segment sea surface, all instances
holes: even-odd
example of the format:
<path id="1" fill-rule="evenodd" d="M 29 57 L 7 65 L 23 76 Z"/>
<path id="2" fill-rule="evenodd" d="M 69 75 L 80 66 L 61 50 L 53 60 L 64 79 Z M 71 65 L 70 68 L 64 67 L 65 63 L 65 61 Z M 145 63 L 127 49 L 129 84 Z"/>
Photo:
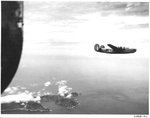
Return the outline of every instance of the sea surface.
<path id="1" fill-rule="evenodd" d="M 38 111 L 9 110 L 5 109 L 2 113 L 10 114 L 23 114 L 21 113 L 30 114 L 67 114 L 148 114 L 149 109 L 148 108 L 148 89 L 149 85 L 148 84 L 149 62 L 148 57 L 133 56 L 135 54 L 119 55 L 110 55 L 94 52 L 99 55 L 96 57 L 77 56 L 59 55 L 36 55 L 32 54 L 28 55 L 26 54 L 22 55 L 22 58 L 17 72 L 13 80 L 8 88 L 18 88 L 13 91 L 7 91 L 3 93 L 2 97 L 15 94 L 24 93 L 22 92 L 30 93 L 38 95 L 51 94 L 58 94 L 59 90 L 57 83 L 61 81 L 66 81 L 65 86 L 67 86 L 72 92 L 76 92 L 81 94 L 76 98 L 80 104 L 77 107 L 70 109 L 53 103 L 53 104 L 46 103 L 47 107 L 51 110 L 42 112 Z"/>

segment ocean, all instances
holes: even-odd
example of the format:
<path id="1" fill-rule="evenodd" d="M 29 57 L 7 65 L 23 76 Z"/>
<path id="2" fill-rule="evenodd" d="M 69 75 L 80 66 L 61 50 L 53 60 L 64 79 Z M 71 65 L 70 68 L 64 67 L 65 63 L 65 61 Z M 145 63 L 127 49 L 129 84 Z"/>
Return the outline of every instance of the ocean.
<path id="1" fill-rule="evenodd" d="M 115 55 L 98 53 L 93 51 L 93 53 L 97 53 L 98 56 L 95 58 L 91 57 L 77 56 L 55 55 L 22 55 L 21 63 L 17 72 L 14 78 L 9 87 L 24 87 L 25 89 L 17 89 L 17 91 L 12 92 L 12 94 L 25 91 L 25 90 L 29 93 L 38 93 L 43 96 L 45 93 L 56 94 L 58 93 L 58 88 L 56 83 L 62 80 L 67 81 L 67 86 L 71 88 L 71 91 L 80 93 L 81 94 L 78 98 L 79 104 L 76 108 L 72 109 L 67 109 L 61 106 L 55 105 L 49 106 L 52 111 L 46 112 L 41 112 L 33 111 L 35 112 L 23 111 L 6 111 L 3 113 L 35 113 L 58 114 L 148 114 L 148 79 L 149 68 L 148 66 L 149 62 L 148 58 L 144 57 L 134 57 L 134 53 L 130 58 L 129 54 L 121 56 Z M 45 83 L 49 81 L 52 84 L 48 86 L 44 86 L 44 82 Z M 4 95 L 8 95 L 5 92 Z"/>

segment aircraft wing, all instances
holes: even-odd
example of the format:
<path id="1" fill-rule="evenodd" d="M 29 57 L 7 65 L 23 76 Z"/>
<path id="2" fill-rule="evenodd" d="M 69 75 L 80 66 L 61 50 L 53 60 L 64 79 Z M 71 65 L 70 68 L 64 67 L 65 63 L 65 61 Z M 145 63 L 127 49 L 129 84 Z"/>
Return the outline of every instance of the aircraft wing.
<path id="1" fill-rule="evenodd" d="M 111 44 L 107 44 L 108 46 L 114 50 L 118 50 L 118 47 L 115 46 Z"/>

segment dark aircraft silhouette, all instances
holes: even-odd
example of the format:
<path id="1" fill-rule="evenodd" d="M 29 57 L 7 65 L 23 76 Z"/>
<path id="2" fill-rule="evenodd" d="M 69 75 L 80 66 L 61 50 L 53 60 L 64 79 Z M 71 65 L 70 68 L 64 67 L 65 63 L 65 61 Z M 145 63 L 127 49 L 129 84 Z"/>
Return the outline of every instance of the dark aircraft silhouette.
<path id="1" fill-rule="evenodd" d="M 106 49 L 104 46 L 104 45 L 99 46 L 99 44 L 95 44 L 94 48 L 95 50 L 95 51 L 104 53 L 115 54 L 125 54 L 132 53 L 136 52 L 136 49 L 132 49 L 123 47 L 117 47 L 111 44 L 106 44 L 112 49 Z"/>
<path id="2" fill-rule="evenodd" d="M 5 92 L 4 91 L 8 86 L 12 80 L 17 70 L 20 60 L 22 51 L 23 41 L 23 32 L 22 27 L 19 27 L 18 23 L 23 23 L 23 16 L 21 16 L 21 12 L 23 15 L 23 2 L 21 1 L 1 1 L 1 7 L 2 5 L 1 14 L 2 19 L 1 26 L 1 64 L 1 93 Z"/>

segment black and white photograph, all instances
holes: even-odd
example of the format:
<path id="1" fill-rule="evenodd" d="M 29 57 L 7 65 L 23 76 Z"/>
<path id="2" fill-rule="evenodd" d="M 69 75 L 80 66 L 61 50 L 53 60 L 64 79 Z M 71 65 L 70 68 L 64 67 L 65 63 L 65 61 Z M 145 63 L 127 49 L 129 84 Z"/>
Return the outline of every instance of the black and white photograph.
<path id="1" fill-rule="evenodd" d="M 1 115 L 16 114 L 59 114 L 92 115 L 110 115 L 112 114 L 125 115 L 144 114 L 146 118 L 149 113 L 149 2 L 133 2 L 85 1 L 54 1 L 44 1 L 40 0 L 36 1 L 1 1 L 1 101 Z"/>

